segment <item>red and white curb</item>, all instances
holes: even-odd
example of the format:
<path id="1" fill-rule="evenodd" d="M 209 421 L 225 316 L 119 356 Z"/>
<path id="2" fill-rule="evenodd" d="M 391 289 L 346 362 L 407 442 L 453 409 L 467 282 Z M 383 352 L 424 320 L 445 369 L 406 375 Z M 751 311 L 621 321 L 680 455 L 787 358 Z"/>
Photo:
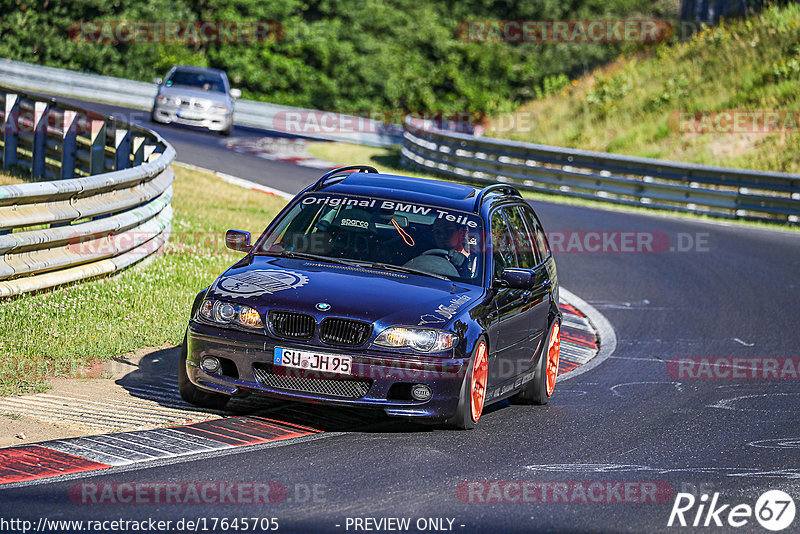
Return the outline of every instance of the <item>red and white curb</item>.
<path id="1" fill-rule="evenodd" d="M 599 343 L 594 329 L 584 313 L 572 305 L 562 301 L 559 306 L 562 313 L 560 360 L 558 372 L 559 376 L 572 371 L 578 367 L 585 364 L 593 358 L 599 350 Z"/>
<path id="2" fill-rule="evenodd" d="M 560 287 L 560 306 L 563 315 L 561 353 L 561 362 L 558 380 L 562 381 L 573 378 L 591 370 L 598 366 L 611 356 L 616 348 L 617 341 L 614 329 L 605 316 L 591 305 L 565 288 Z"/>
<path id="3" fill-rule="evenodd" d="M 50 441 L 38 444 L 0 450 L 0 484 L 11 484 L 71 474 L 109 469 L 116 467 L 238 447 L 269 443 L 304 437 L 320 433 L 314 429 L 261 417 L 245 416 L 208 421 L 185 426 L 117 434 L 93 436 Z"/>

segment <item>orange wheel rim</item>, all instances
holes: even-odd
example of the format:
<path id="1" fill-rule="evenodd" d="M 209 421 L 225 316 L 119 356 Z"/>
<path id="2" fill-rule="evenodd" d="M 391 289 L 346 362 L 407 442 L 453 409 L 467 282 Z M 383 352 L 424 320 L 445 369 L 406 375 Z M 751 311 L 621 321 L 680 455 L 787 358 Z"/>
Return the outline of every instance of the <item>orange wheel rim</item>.
<path id="1" fill-rule="evenodd" d="M 486 356 L 486 346 L 484 342 L 481 342 L 478 347 L 473 368 L 471 380 L 471 414 L 473 422 L 477 422 L 482 414 L 485 400 L 487 379 L 488 375 L 488 364 Z"/>
<path id="2" fill-rule="evenodd" d="M 558 322 L 554 322 L 551 332 L 547 355 L 546 382 L 546 391 L 548 398 L 553 393 L 557 377 L 560 358 L 560 327 Z"/>

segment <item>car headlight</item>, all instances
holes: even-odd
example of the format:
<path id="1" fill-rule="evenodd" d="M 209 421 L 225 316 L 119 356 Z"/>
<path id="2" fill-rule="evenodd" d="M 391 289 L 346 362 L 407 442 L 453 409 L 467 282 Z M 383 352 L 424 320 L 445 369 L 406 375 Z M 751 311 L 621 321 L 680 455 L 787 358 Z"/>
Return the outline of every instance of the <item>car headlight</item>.
<path id="1" fill-rule="evenodd" d="M 181 99 L 177 97 L 172 97 L 159 94 L 156 99 L 159 103 L 167 105 L 171 105 L 176 106 L 181 104 Z"/>
<path id="2" fill-rule="evenodd" d="M 420 352 L 437 352 L 449 349 L 456 345 L 458 337 L 452 333 L 431 329 L 404 327 L 397 326 L 388 328 L 382 331 L 373 342 L 380 346 L 395 348 L 407 347 Z"/>
<path id="3" fill-rule="evenodd" d="M 168 105 L 179 105 L 181 101 L 179 98 L 167 96 L 160 94 L 157 97 L 157 102 Z"/>
<path id="4" fill-rule="evenodd" d="M 213 104 L 210 108 L 214 111 L 228 112 L 230 110 L 229 109 L 228 105 L 224 104 Z"/>
<path id="5" fill-rule="evenodd" d="M 233 324 L 243 326 L 249 328 L 263 328 L 263 324 L 259 313 L 253 308 L 248 306 L 207 299 L 201 304 L 198 313 L 199 317 L 208 322 L 223 324 Z"/>

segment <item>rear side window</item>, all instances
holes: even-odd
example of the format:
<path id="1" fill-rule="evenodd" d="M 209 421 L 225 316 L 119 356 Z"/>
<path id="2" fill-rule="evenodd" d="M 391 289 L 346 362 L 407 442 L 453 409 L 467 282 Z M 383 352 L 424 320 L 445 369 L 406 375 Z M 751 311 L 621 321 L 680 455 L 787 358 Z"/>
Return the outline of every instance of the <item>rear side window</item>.
<path id="1" fill-rule="evenodd" d="M 492 255 L 494 267 L 494 278 L 500 278 L 505 268 L 513 268 L 519 266 L 514 246 L 509 228 L 501 211 L 497 210 L 492 214 L 491 221 L 492 247 Z"/>
<path id="2" fill-rule="evenodd" d="M 511 232 L 511 238 L 515 246 L 520 267 L 526 269 L 533 269 L 542 260 L 536 254 L 533 240 L 531 234 L 524 220 L 519 207 L 509 207 L 502 209 L 505 215 Z"/>
<path id="3" fill-rule="evenodd" d="M 533 240 L 539 256 L 539 261 L 542 261 L 548 258 L 551 254 L 550 248 L 544 231 L 537 218 L 529 207 L 525 206 L 520 208 L 523 216 L 527 224 L 533 235 Z"/>

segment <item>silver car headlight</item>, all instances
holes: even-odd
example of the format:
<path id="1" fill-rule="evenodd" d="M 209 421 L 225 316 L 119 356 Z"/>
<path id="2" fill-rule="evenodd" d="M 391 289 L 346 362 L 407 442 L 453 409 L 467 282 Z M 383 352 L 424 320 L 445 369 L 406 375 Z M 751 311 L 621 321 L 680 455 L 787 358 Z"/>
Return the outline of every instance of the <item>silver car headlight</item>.
<path id="1" fill-rule="evenodd" d="M 419 352 L 437 352 L 446 350 L 456 346 L 459 337 L 449 332 L 434 329 L 418 328 L 399 326 L 394 326 L 383 330 L 375 339 L 374 343 L 381 346 L 393 348 L 400 348 L 407 347 Z"/>
<path id="2" fill-rule="evenodd" d="M 212 111 L 221 112 L 226 112 L 230 111 L 230 107 L 226 104 L 213 104 L 211 105 L 211 109 Z"/>
<path id="3" fill-rule="evenodd" d="M 201 304 L 198 313 L 199 317 L 207 322 L 215 323 L 223 325 L 233 324 L 250 328 L 264 328 L 263 323 L 259 314 L 254 308 L 248 306 L 207 299 Z"/>

